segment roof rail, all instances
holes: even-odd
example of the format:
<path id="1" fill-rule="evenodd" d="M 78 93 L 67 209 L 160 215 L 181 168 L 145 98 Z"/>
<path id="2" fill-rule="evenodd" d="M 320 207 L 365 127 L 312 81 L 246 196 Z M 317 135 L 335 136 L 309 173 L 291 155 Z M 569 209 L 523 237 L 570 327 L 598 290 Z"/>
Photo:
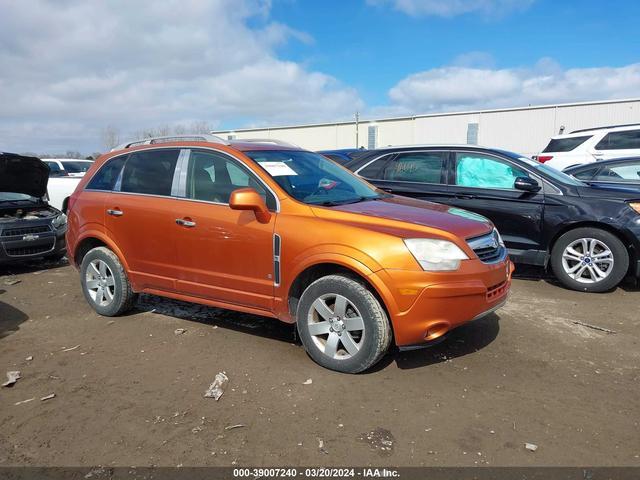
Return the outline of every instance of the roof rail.
<path id="1" fill-rule="evenodd" d="M 226 145 L 229 143 L 220 137 L 209 134 L 182 134 L 180 135 L 162 136 L 146 138 L 122 144 L 115 147 L 110 151 L 115 151 L 129 148 L 142 145 L 157 144 L 184 141 L 192 141 L 218 143 Z"/>
<path id="2" fill-rule="evenodd" d="M 633 124 L 625 124 L 613 125 L 596 127 L 584 129 L 575 130 L 570 132 L 571 134 L 576 133 L 586 132 L 596 130 L 605 129 L 609 129 L 625 127 L 629 127 L 640 126 L 640 123 L 635 123 Z"/>
<path id="3" fill-rule="evenodd" d="M 296 148 L 300 148 L 298 145 L 288 142 L 276 139 L 266 138 L 236 138 L 228 142 L 229 144 L 238 143 L 253 143 L 272 144 L 276 145 Z"/>

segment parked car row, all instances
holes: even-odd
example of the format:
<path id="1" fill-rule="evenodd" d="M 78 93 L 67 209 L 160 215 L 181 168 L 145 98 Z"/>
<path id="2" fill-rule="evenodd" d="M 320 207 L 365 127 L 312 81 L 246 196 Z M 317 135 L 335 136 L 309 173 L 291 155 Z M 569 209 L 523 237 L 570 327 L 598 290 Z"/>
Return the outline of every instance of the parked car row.
<path id="1" fill-rule="evenodd" d="M 546 165 L 508 151 L 466 146 L 443 145 L 433 146 L 390 147 L 369 152 L 344 166 L 383 190 L 399 195 L 446 204 L 480 214 L 490 219 L 501 234 L 514 262 L 550 267 L 560 282 L 568 288 L 592 292 L 602 292 L 615 287 L 627 274 L 640 276 L 640 191 L 617 188 L 594 188 Z"/>
<path id="2" fill-rule="evenodd" d="M 504 150 L 454 145 L 394 147 L 345 153 L 350 159 L 341 166 L 324 156 L 278 140 L 223 140 L 210 134 L 151 138 L 123 145 L 92 163 L 68 201 L 68 217 L 45 203 L 48 168 L 38 159 L 3 153 L 0 172 L 6 212 L 0 223 L 0 239 L 5 252 L 26 242 L 52 242 L 54 250 L 26 251 L 21 258 L 65 254 L 79 270 L 85 300 L 101 315 L 116 316 L 129 310 L 141 292 L 276 318 L 296 325 L 304 348 L 318 364 L 338 371 L 354 373 L 368 369 L 380 359 L 392 343 L 401 348 L 415 348 L 444 338 L 452 329 L 492 313 L 506 302 L 515 262 L 550 267 L 563 285 L 579 291 L 600 292 L 613 288 L 627 275 L 640 276 L 640 191 L 619 187 L 593 186 L 539 162 Z"/>

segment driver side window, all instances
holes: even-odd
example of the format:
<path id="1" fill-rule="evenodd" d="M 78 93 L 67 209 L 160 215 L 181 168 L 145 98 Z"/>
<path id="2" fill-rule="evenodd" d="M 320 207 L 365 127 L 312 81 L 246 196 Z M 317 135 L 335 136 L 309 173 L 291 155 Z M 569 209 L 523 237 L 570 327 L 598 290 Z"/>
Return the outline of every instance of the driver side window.
<path id="1" fill-rule="evenodd" d="M 268 209 L 276 210 L 275 198 L 247 169 L 226 156 L 212 152 L 192 151 L 189 163 L 186 188 L 187 198 L 215 203 L 228 204 L 231 194 L 234 190 L 250 187 L 257 191 L 265 199 Z"/>
<path id="2" fill-rule="evenodd" d="M 460 186 L 478 188 L 509 189 L 514 189 L 514 184 L 517 177 L 529 177 L 527 172 L 509 163 L 498 158 L 473 152 L 460 152 L 456 153 L 455 170 L 455 185 Z"/>

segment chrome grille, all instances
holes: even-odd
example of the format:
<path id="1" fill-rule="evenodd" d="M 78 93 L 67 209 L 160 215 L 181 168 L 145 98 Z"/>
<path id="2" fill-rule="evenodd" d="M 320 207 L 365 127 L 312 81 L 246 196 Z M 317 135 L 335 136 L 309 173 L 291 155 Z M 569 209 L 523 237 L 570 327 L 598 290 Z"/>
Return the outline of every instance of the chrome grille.
<path id="1" fill-rule="evenodd" d="M 468 245 L 471 247 L 481 261 L 485 263 L 491 263 L 499 260 L 503 256 L 504 248 L 500 244 L 500 239 L 497 231 L 494 229 L 491 233 L 481 236 L 472 238 L 467 240 Z"/>

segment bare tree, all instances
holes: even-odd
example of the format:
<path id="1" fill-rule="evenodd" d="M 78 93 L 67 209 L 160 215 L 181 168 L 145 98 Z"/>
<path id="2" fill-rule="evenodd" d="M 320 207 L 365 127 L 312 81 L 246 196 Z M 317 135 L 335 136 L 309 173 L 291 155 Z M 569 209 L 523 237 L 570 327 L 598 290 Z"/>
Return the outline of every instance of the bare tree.
<path id="1" fill-rule="evenodd" d="M 83 158 L 82 154 L 78 151 L 76 151 L 68 150 L 67 152 L 66 150 L 65 157 L 68 158 L 77 159 L 81 159 Z"/>
<path id="2" fill-rule="evenodd" d="M 199 133 L 201 134 L 210 133 L 212 129 L 211 125 L 208 122 L 204 121 L 195 121 L 193 122 L 192 122 L 189 129 L 189 133 Z"/>
<path id="3" fill-rule="evenodd" d="M 102 131 L 102 139 L 103 145 L 106 151 L 108 151 L 112 149 L 121 143 L 119 130 L 113 125 L 107 125 Z"/>

